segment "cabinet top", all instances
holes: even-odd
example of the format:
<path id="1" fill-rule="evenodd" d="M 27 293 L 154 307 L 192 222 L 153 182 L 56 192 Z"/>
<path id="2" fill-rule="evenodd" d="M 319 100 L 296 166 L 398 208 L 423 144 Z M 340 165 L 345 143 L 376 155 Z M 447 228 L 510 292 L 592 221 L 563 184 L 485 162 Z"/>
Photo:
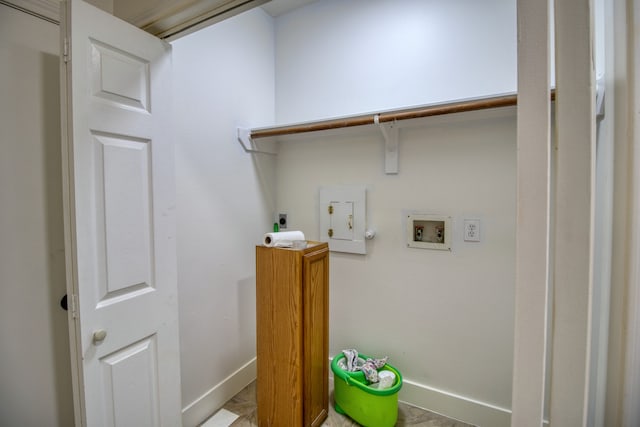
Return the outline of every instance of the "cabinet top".
<path id="1" fill-rule="evenodd" d="M 292 247 L 268 247 L 264 245 L 255 246 L 261 250 L 274 250 L 297 251 L 306 251 L 322 249 L 325 247 L 328 248 L 328 242 L 322 242 L 314 241 L 306 240 L 306 247 L 302 248 Z"/>

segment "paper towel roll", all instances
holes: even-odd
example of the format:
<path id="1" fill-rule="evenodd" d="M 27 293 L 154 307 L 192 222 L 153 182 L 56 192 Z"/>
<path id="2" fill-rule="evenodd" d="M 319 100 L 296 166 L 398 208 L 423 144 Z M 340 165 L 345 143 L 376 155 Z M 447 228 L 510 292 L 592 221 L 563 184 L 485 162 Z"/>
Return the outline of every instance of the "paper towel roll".
<path id="1" fill-rule="evenodd" d="M 263 244 L 268 247 L 292 247 L 294 241 L 304 241 L 305 239 L 304 233 L 301 231 L 288 231 L 284 232 L 274 232 L 266 233 L 263 238 Z"/>

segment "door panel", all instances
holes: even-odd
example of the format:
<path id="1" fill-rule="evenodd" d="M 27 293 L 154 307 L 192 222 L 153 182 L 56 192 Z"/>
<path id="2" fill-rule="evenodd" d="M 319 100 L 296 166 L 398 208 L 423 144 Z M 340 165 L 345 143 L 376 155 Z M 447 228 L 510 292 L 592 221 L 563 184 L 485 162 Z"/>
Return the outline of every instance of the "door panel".
<path id="1" fill-rule="evenodd" d="M 64 7 L 63 33 L 69 45 L 69 59 L 63 66 L 64 104 L 63 136 L 65 155 L 66 223 L 69 289 L 73 301 L 71 325 L 74 357 L 77 418 L 88 426 L 179 426 L 181 413 L 175 241 L 175 191 L 169 101 L 171 58 L 170 45 L 79 0 L 71 0 Z"/>
<path id="2" fill-rule="evenodd" d="M 320 251 L 307 254 L 303 256 L 303 303 L 304 327 L 303 338 L 304 376 L 305 380 L 304 389 L 304 425 L 316 427 L 320 426 L 327 416 L 329 390 L 328 383 L 329 374 L 328 369 L 328 326 L 329 289 L 328 285 L 329 269 L 329 252 L 327 247 Z"/>
<path id="3" fill-rule="evenodd" d="M 150 78 L 149 73 L 149 63 L 144 59 L 119 50 L 111 46 L 92 40 L 91 45 L 92 64 L 91 79 L 94 96 L 102 98 L 115 104 L 148 111 Z"/>
<path id="4" fill-rule="evenodd" d="M 103 425 L 129 426 L 143 427 L 159 426 L 159 396 L 156 371 L 157 365 L 157 348 L 154 335 L 141 341 L 125 347 L 101 359 L 103 375 L 102 393 L 105 397 L 105 419 Z M 135 396 L 135 403 L 133 406 L 128 398 Z"/>
<path id="5" fill-rule="evenodd" d="M 101 295 L 101 302 L 125 295 L 130 297 L 142 290 L 152 290 L 153 255 L 152 250 L 153 244 L 150 226 L 152 220 L 149 207 L 151 199 L 150 176 L 150 140 L 135 140 L 130 137 L 98 135 L 94 134 L 97 166 L 97 198 L 104 200 L 104 227 L 100 232 L 105 240 L 106 282 Z"/>

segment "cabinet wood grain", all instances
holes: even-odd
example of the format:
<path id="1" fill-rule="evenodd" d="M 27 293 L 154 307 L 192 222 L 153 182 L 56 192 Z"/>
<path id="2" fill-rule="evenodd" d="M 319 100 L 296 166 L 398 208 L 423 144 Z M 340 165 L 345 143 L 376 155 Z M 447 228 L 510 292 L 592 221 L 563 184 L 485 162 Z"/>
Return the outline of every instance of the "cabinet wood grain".
<path id="1" fill-rule="evenodd" d="M 259 426 L 320 426 L 328 414 L 328 304 L 329 252 L 327 243 L 308 242 L 307 248 L 300 249 L 256 247 L 257 390 L 257 413 Z"/>

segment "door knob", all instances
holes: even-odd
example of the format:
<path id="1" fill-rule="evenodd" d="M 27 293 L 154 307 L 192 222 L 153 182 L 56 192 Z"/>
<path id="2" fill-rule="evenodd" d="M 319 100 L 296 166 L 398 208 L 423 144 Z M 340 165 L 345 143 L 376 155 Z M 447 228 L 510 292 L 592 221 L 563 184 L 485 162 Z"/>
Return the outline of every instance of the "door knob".
<path id="1" fill-rule="evenodd" d="M 106 337 L 107 336 L 107 332 L 104 330 L 101 329 L 96 331 L 93 334 L 93 343 L 97 345 L 98 344 L 102 342 Z"/>

